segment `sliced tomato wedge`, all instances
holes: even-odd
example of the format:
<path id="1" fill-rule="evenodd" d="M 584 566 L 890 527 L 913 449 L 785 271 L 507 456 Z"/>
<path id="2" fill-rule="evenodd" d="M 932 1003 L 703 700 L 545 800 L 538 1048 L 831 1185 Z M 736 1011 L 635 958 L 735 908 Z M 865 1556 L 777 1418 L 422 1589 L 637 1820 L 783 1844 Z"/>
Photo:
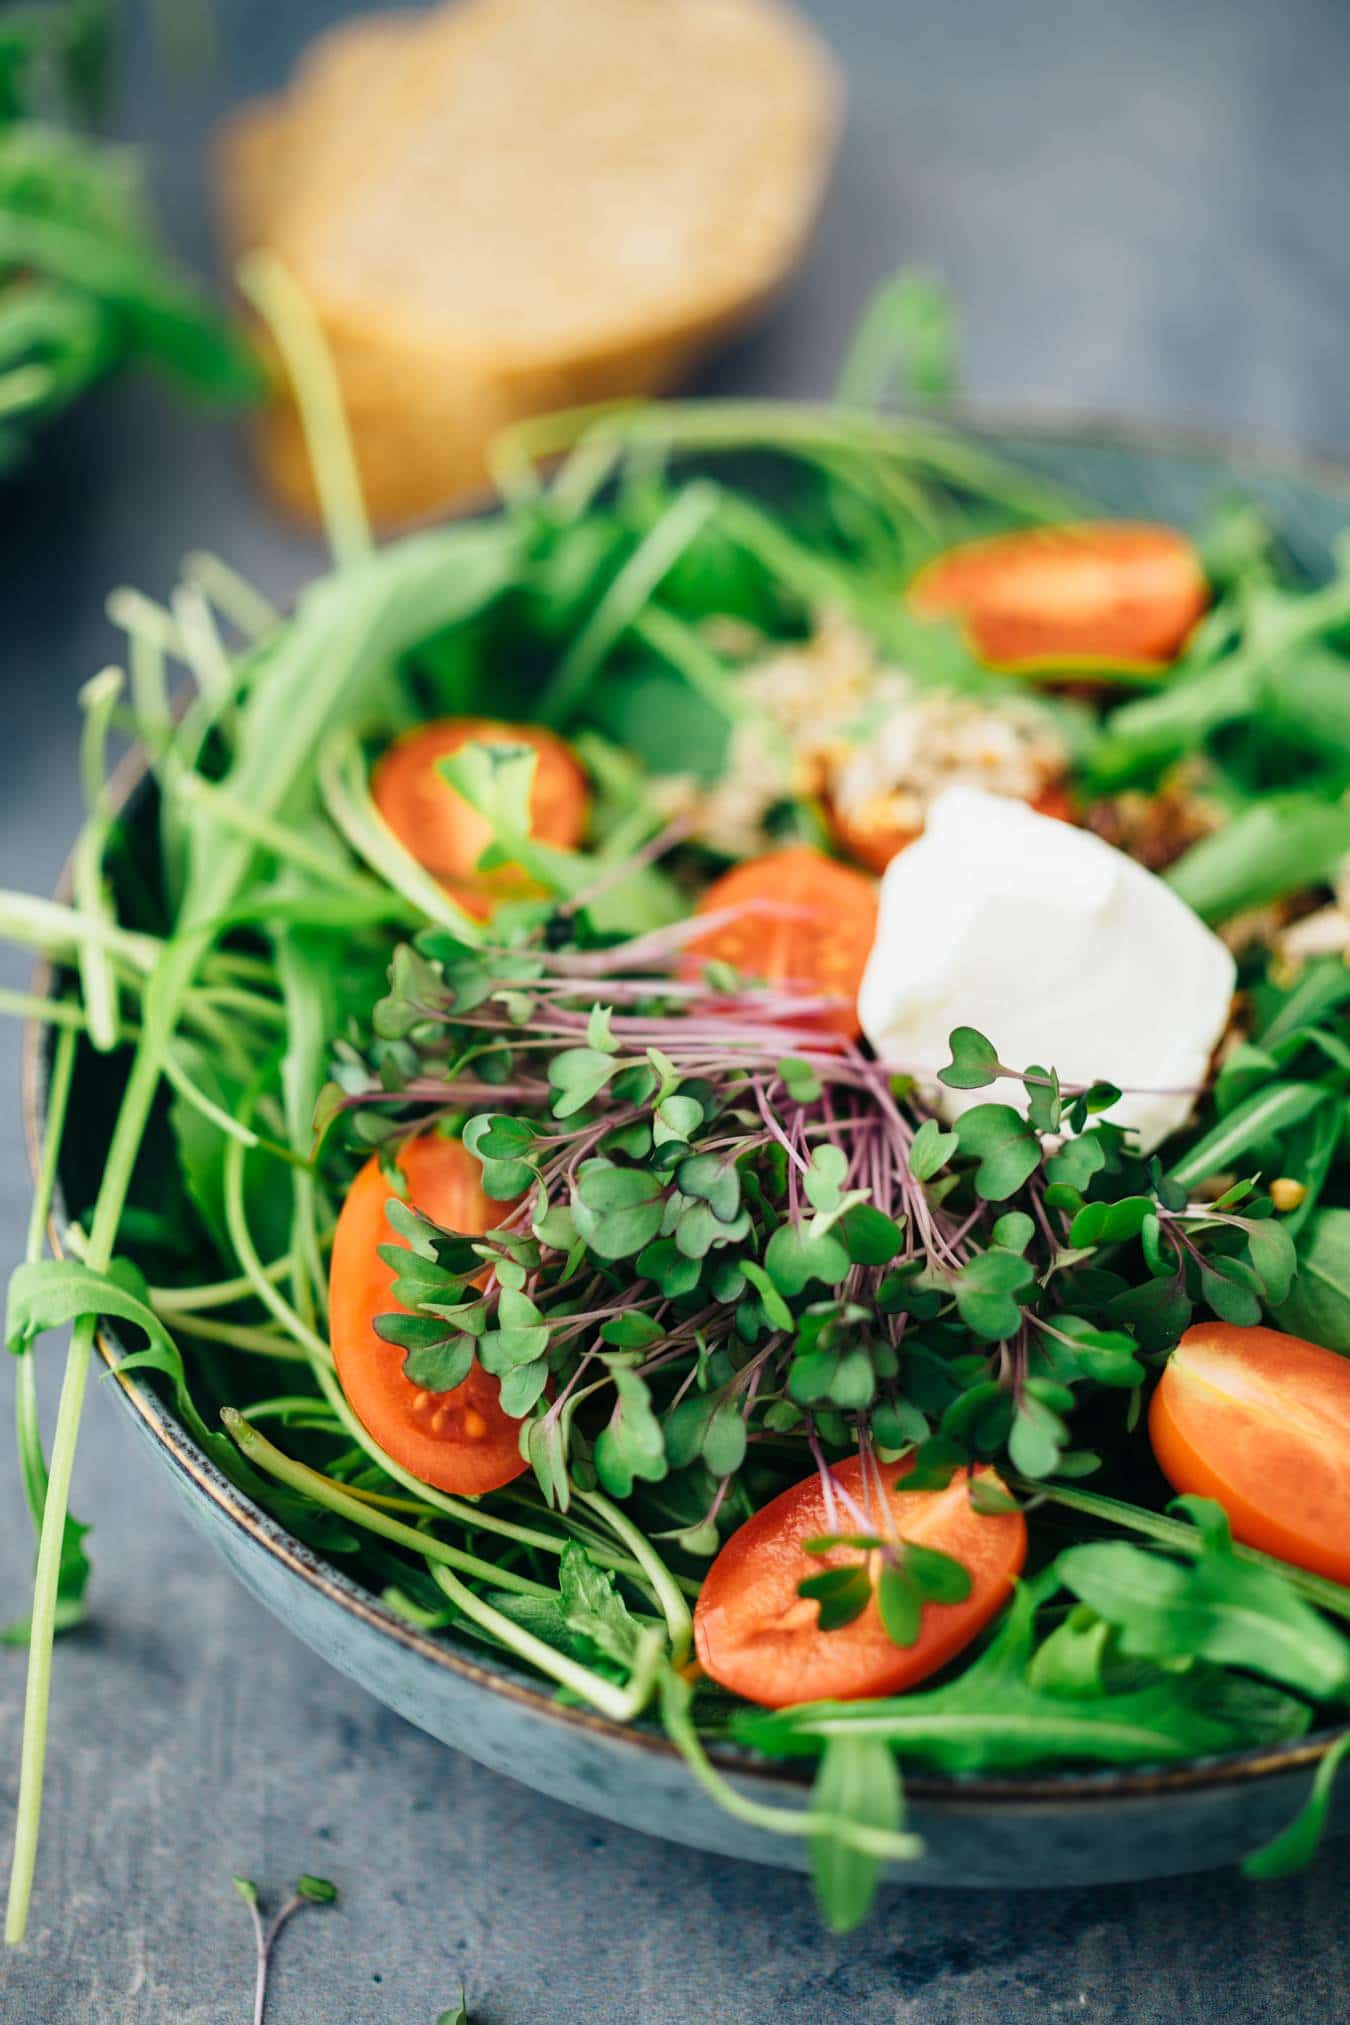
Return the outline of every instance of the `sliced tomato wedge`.
<path id="1" fill-rule="evenodd" d="M 997 669 L 1087 671 L 1106 666 L 1155 670 L 1170 665 L 1209 603 L 1209 588 L 1194 546 L 1178 531 L 1153 523 L 1087 522 L 1029 529 L 958 545 L 925 566 L 909 586 L 908 603 L 917 616 L 958 620 L 977 658 Z"/>
<path id="2" fill-rule="evenodd" d="M 900 1693 L 940 1668 L 972 1639 L 1007 1600 L 1026 1555 L 1026 1527 L 1021 1512 L 980 1515 L 969 1502 L 967 1472 L 959 1472 L 943 1491 L 906 1493 L 893 1488 L 905 1469 L 894 1465 L 883 1468 L 885 1512 L 865 1494 L 861 1459 L 855 1456 L 833 1469 L 834 1480 L 870 1518 L 865 1529 L 844 1509 L 830 1525 L 820 1473 L 792 1487 L 766 1505 L 725 1543 L 709 1571 L 695 1609 L 695 1640 L 700 1663 L 713 1679 L 746 1699 L 772 1708 L 821 1699 L 851 1699 Z M 816 1601 L 798 1595 L 801 1579 L 865 1558 L 864 1550 L 839 1548 L 824 1556 L 806 1554 L 801 1543 L 814 1537 L 860 1530 L 937 1549 L 965 1565 L 971 1590 L 962 1602 L 924 1604 L 917 1641 L 908 1647 L 895 1645 L 880 1619 L 875 1596 L 851 1623 L 822 1632 Z M 992 1470 L 979 1473 L 996 1483 Z"/>
<path id="3" fill-rule="evenodd" d="M 396 1274 L 378 1255 L 380 1245 L 404 1243 L 389 1224 L 384 1209 L 392 1191 L 374 1156 L 357 1174 L 338 1217 L 330 1270 L 330 1337 L 338 1377 L 353 1412 L 377 1443 L 396 1461 L 425 1483 L 454 1494 L 475 1495 L 502 1486 L 526 1470 L 518 1446 L 519 1423 L 501 1410 L 498 1381 L 475 1363 L 460 1386 L 438 1394 L 414 1385 L 403 1373 L 404 1351 L 375 1333 L 375 1317 L 401 1309 L 391 1293 Z M 482 1192 L 479 1164 L 458 1141 L 430 1135 L 410 1141 L 398 1159 L 414 1205 L 440 1224 L 471 1236 L 498 1225 L 507 1206 L 492 1201 Z"/>
<path id="4" fill-rule="evenodd" d="M 412 856 L 454 892 L 473 913 L 483 917 L 503 899 L 529 897 L 539 890 L 519 867 L 502 867 L 489 874 L 478 871 L 478 861 L 491 840 L 490 825 L 438 774 L 437 763 L 473 741 L 531 746 L 538 755 L 530 800 L 531 834 L 540 841 L 563 849 L 575 848 L 584 834 L 590 807 L 585 772 L 566 744 L 546 728 L 460 716 L 422 725 L 398 738 L 378 760 L 371 779 L 372 798 L 381 817 Z"/>
<path id="5" fill-rule="evenodd" d="M 1264 1327 L 1205 1322 L 1188 1329 L 1168 1361 L 1150 1404 L 1149 1434 L 1157 1464 L 1176 1491 L 1212 1497 L 1225 1508 L 1235 1539 L 1350 1586 L 1350 1360 L 1302 1339 Z"/>
<path id="6" fill-rule="evenodd" d="M 855 1002 L 876 930 L 878 905 L 876 887 L 865 875 L 806 846 L 791 846 L 742 863 L 712 883 L 699 902 L 699 915 L 737 909 L 737 918 L 719 923 L 687 947 L 683 967 L 684 975 L 697 978 L 706 964 L 717 959 L 749 974 L 812 996 L 829 996 L 842 1002 L 838 1010 L 819 1015 L 820 1028 L 852 1038 L 860 1031 Z"/>

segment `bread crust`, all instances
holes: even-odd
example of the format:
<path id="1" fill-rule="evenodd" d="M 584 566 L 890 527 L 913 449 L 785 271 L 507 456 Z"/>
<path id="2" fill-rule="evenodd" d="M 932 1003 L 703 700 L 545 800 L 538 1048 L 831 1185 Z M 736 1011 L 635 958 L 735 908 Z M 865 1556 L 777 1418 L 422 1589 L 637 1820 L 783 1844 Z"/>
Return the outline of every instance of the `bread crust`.
<path id="1" fill-rule="evenodd" d="M 484 483 L 490 440 L 509 423 L 553 409 L 669 390 L 713 342 L 758 315 L 794 267 L 815 219 L 833 152 L 842 93 L 831 60 L 813 34 L 781 0 L 499 0 L 459 0 L 428 15 L 348 21 L 310 49 L 287 96 L 241 109 L 224 134 L 219 154 L 223 225 L 234 251 L 264 244 L 284 262 L 314 305 L 335 360 L 373 518 L 383 526 L 420 516 Z M 283 501 L 309 514 L 316 503 L 295 415 L 283 396 L 259 433 L 264 472 Z"/>

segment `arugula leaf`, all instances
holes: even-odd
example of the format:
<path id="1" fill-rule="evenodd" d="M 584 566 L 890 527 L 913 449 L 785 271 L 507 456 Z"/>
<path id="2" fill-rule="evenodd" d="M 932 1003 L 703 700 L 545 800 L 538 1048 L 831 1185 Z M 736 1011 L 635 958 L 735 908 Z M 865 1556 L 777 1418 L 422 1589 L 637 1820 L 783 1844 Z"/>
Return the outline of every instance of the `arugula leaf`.
<path id="1" fill-rule="evenodd" d="M 1350 1355 L 1350 1210 L 1337 1207 L 1318 1210 L 1310 1220 L 1298 1248 L 1297 1269 L 1285 1299 L 1274 1301 L 1271 1319 L 1281 1328 L 1345 1355 Z"/>
<path id="2" fill-rule="evenodd" d="M 559 1588 L 564 1622 L 569 1630 L 589 1642 L 596 1652 L 626 1668 L 632 1663 L 642 1631 L 618 1591 L 613 1574 L 594 1563 L 577 1541 L 569 1541 L 562 1554 L 559 1571 Z"/>
<path id="3" fill-rule="evenodd" d="M 889 1745 L 865 1736 L 834 1737 L 825 1745 L 811 1795 L 811 1811 L 825 1820 L 832 1818 L 894 1833 L 902 1827 L 903 1811 L 900 1776 Z M 880 1859 L 842 1842 L 822 1826 L 809 1840 L 811 1874 L 827 1923 L 835 1933 L 850 1932 L 864 1920 L 871 1906 L 881 1869 Z"/>
<path id="4" fill-rule="evenodd" d="M 1330 1746 L 1320 1760 L 1307 1801 L 1292 1822 L 1266 1845 L 1243 1859 L 1241 1869 L 1244 1876 L 1259 1880 L 1272 1880 L 1296 1874 L 1313 1860 L 1325 1831 L 1336 1778 L 1350 1749 L 1350 1731 L 1346 1731 Z"/>
<path id="5" fill-rule="evenodd" d="M 1257 1092 L 1236 1107 L 1196 1143 L 1170 1171 L 1170 1179 L 1189 1188 L 1213 1174 L 1227 1171 L 1249 1150 L 1269 1144 L 1328 1101 L 1328 1092 L 1319 1084 L 1283 1082 Z"/>
<path id="6" fill-rule="evenodd" d="M 1029 1672 L 1036 1611 L 1056 1589 L 1054 1570 L 1034 1584 L 1020 1586 L 992 1641 L 964 1672 L 941 1687 L 858 1703 L 815 1703 L 779 1710 L 736 1711 L 731 1724 L 734 1738 L 771 1756 L 815 1756 L 834 1738 L 865 1737 L 890 1746 L 900 1759 L 959 1773 L 1076 1763 L 1164 1763 L 1302 1735 L 1309 1723 L 1308 1707 L 1282 1692 L 1201 1663 L 1182 1672 L 1148 1669 L 1138 1679 L 1089 1695 L 1055 1693 L 1035 1684 Z"/>
<path id="7" fill-rule="evenodd" d="M 1227 1521 L 1220 1507 L 1208 1500 L 1190 1497 L 1176 1501 L 1198 1527 L 1204 1545 L 1199 1557 L 1181 1563 L 1156 1550 L 1118 1541 L 1085 1544 L 1062 1551 L 1056 1567 L 1070 1591 L 1118 1629 L 1124 1652 L 1165 1663 L 1200 1659 L 1244 1668 L 1316 1700 L 1350 1699 L 1350 1640 L 1307 1605 L 1274 1569 L 1257 1566 L 1234 1556 Z"/>
<path id="8" fill-rule="evenodd" d="M 1329 878 L 1350 848 L 1350 809 L 1318 794 L 1267 795 L 1230 817 L 1219 830 L 1192 846 L 1164 876 L 1175 892 L 1206 920 L 1220 921 L 1233 914 Z"/>

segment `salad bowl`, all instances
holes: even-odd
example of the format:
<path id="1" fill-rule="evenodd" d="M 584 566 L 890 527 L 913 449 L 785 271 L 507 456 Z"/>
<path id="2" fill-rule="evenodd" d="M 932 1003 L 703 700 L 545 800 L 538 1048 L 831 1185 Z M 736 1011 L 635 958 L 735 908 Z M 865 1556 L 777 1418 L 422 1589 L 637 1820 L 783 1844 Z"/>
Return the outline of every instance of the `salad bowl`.
<path id="1" fill-rule="evenodd" d="M 457 1750 L 542 1792 L 629 1828 L 728 1856 L 805 1868 L 806 1845 L 728 1814 L 701 1788 L 660 1728 L 621 1724 L 561 1700 L 493 1647 L 421 1630 L 251 1502 L 197 1445 L 151 1378 L 116 1369 L 127 1348 L 114 1325 L 104 1325 L 101 1353 L 116 1374 L 113 1389 L 190 1521 L 201 1530 L 248 1589 L 313 1649 L 408 1720 Z M 1164 1876 L 1231 1864 L 1270 1840 L 1303 1805 L 1315 1770 L 1341 1732 L 1324 1729 L 1289 1744 L 1162 1767 L 1012 1776 L 906 1774 L 907 1824 L 923 1841 L 923 1854 L 888 1873 L 896 1882 L 953 1887 L 1049 1887 Z M 970 431 L 984 446 L 1034 476 L 1121 514 L 1193 527 L 1218 496 L 1238 492 L 1270 515 L 1297 570 L 1319 578 L 1350 515 L 1350 472 L 1184 437 L 1103 424 L 988 424 Z M 99 1121 L 112 1119 L 117 1058 L 86 1056 L 76 1070 L 86 1129 L 63 1142 L 51 1238 L 59 1251 L 67 1215 L 93 1199 L 106 1150 Z M 810 1768 L 768 1763 L 746 1751 L 715 1744 L 708 1758 L 744 1799 L 769 1806 L 803 1806 Z M 49 1062 L 45 1030 L 34 1024 L 26 1041 L 24 1106 L 35 1163 L 42 1136 Z M 134 758 L 117 782 L 129 833 L 152 820 L 151 798 Z M 1332 1830 L 1350 1828 L 1350 1793 L 1333 1803 Z"/>

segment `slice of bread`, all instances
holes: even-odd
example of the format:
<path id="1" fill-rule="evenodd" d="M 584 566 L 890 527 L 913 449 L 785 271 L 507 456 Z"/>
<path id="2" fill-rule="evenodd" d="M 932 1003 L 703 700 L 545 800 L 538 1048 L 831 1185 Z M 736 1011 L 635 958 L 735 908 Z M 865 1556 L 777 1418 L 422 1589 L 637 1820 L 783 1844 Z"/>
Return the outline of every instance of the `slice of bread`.
<path id="1" fill-rule="evenodd" d="M 287 97 L 237 114 L 221 152 L 225 224 L 235 248 L 264 243 L 281 258 L 314 303 L 336 360 L 374 519 L 385 525 L 428 512 L 483 482 L 490 439 L 506 423 L 550 408 L 668 389 L 712 340 L 748 319 L 785 279 L 813 223 L 833 151 L 840 92 L 832 63 L 815 37 L 781 0 L 460 0 L 421 16 L 349 21 L 312 49 Z M 287 503 L 309 509 L 313 492 L 294 415 L 283 405 L 264 429 L 264 468 Z"/>
<path id="2" fill-rule="evenodd" d="M 267 241 L 271 226 L 275 192 L 284 155 L 288 112 L 281 97 L 256 98 L 237 109 L 215 137 L 214 162 L 222 229 L 227 249 L 234 258 Z"/>
<path id="3" fill-rule="evenodd" d="M 776 0 L 489 0 L 461 0 L 438 38 L 425 34 L 388 103 L 388 118 L 338 205 L 278 204 L 274 243 L 318 301 L 357 317 L 396 311 L 400 324 L 505 372 L 532 369 L 715 330 L 743 316 L 775 288 L 799 253 L 818 206 L 837 124 L 838 88 L 832 67 L 813 35 Z"/>
<path id="4" fill-rule="evenodd" d="M 319 35 L 307 48 L 287 92 L 243 103 L 222 125 L 215 139 L 216 170 L 223 224 L 231 252 L 238 254 L 273 240 L 280 207 L 300 207 L 315 191 L 318 201 L 351 180 L 353 135 L 368 136 L 383 97 L 394 85 L 414 45 L 417 29 L 435 17 L 409 11 L 354 17 Z"/>

